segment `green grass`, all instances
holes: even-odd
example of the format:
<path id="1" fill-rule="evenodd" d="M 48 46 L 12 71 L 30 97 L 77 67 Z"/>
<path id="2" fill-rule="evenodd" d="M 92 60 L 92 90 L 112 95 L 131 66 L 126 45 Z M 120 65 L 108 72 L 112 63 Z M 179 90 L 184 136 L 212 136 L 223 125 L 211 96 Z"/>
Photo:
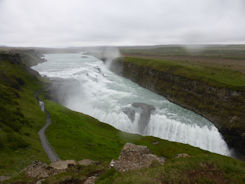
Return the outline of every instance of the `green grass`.
<path id="1" fill-rule="evenodd" d="M 200 45 L 201 47 L 193 45 L 190 47 L 182 45 L 171 45 L 173 46 L 167 45 L 163 46 L 165 45 L 159 46 L 161 45 L 157 46 L 147 46 L 125 47 L 121 47 L 120 50 L 122 54 L 133 54 L 138 55 L 145 54 L 143 55 L 172 56 L 190 56 L 209 57 L 216 58 L 231 59 L 238 60 L 245 59 L 245 46 L 243 45 Z"/>
<path id="2" fill-rule="evenodd" d="M 101 162 L 100 170 L 103 170 L 102 175 L 98 178 L 97 183 L 105 183 L 110 184 L 114 183 L 119 184 L 132 183 L 136 184 L 153 183 L 231 183 L 242 184 L 245 180 L 245 162 L 238 161 L 234 159 L 205 151 L 185 144 L 171 142 L 153 137 L 130 134 L 122 132 L 112 127 L 86 115 L 72 111 L 60 105 L 46 99 L 46 109 L 50 112 L 52 123 L 47 132 L 48 139 L 58 154 L 63 159 L 71 159 L 80 160 L 85 158 L 89 158 Z M 158 164 L 154 164 L 149 168 L 136 171 L 132 171 L 124 173 L 119 173 L 113 169 L 107 167 L 108 162 L 112 159 L 117 159 L 122 148 L 126 141 L 140 145 L 146 145 L 155 154 L 159 156 L 163 156 L 167 158 L 167 162 L 162 166 Z M 98 166 L 90 166 L 92 167 L 76 170 L 72 169 L 62 174 L 50 178 L 44 183 L 57 183 L 70 180 L 77 181 L 82 180 L 87 177 L 88 173 L 94 170 L 98 170 Z M 187 153 L 192 157 L 176 159 L 175 156 L 180 153 Z M 159 144 L 152 144 L 157 141 Z"/>
<path id="3" fill-rule="evenodd" d="M 7 60 L 1 60 L 0 63 L 0 175 L 14 175 L 33 161 L 36 160 L 48 161 L 47 157 L 42 148 L 37 132 L 42 127 L 45 122 L 45 114 L 41 111 L 37 102 L 34 97 L 34 92 L 41 87 L 41 84 L 36 77 L 28 73 L 26 67 L 20 63 L 14 63 L 14 64 Z"/>
<path id="4" fill-rule="evenodd" d="M 220 87 L 225 87 L 235 89 L 245 89 L 245 75 L 237 71 L 221 68 L 216 67 L 212 67 L 193 65 L 185 63 L 171 61 L 167 61 L 159 59 L 149 59 L 133 57 L 125 57 L 124 60 L 125 62 L 134 63 L 138 65 L 143 66 L 150 67 L 155 69 L 161 71 L 172 73 L 177 75 L 186 77 L 191 79 L 204 81 L 208 83 L 209 84 Z"/>
<path id="5" fill-rule="evenodd" d="M 147 169 L 142 169 L 137 171 L 133 171 L 122 173 L 115 172 L 114 170 L 107 170 L 97 181 L 98 184 L 137 184 L 152 183 L 156 184 L 165 183 L 196 183 L 201 184 L 212 183 L 227 183 L 234 184 L 232 183 L 240 184 L 244 183 L 245 179 L 245 169 L 244 171 L 245 164 L 238 161 L 227 158 L 222 158 L 218 156 L 208 156 L 203 155 L 189 158 L 175 159 L 168 160 L 163 166 L 156 165 L 151 167 Z"/>

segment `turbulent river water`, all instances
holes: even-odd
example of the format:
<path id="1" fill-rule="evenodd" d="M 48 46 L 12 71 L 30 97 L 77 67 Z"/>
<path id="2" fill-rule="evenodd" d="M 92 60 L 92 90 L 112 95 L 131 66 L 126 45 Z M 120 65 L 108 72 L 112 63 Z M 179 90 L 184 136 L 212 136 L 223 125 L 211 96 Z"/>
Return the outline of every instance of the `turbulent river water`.
<path id="1" fill-rule="evenodd" d="M 213 152 L 225 155 L 230 155 L 230 151 L 218 130 L 211 122 L 195 113 L 170 102 L 165 98 L 143 88 L 127 79 L 117 75 L 110 71 L 106 65 L 100 60 L 92 56 L 84 55 L 81 53 L 72 53 L 67 54 L 46 54 L 45 57 L 48 61 L 32 67 L 42 75 L 54 80 L 65 81 L 59 83 L 59 95 L 61 96 L 63 105 L 73 110 L 87 114 L 113 126 L 120 130 L 132 133 L 137 133 L 143 135 L 149 135 L 173 141 L 189 144 Z"/>

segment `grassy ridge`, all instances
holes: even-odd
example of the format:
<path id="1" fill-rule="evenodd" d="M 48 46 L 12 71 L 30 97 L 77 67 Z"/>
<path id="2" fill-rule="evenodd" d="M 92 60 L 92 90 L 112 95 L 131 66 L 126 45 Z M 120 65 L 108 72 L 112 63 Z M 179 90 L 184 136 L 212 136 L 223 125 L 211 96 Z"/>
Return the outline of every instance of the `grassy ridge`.
<path id="1" fill-rule="evenodd" d="M 21 63 L 18 56 L 9 56 L 9 58 L 0 58 L 0 131 L 0 175 L 9 175 L 19 171 L 25 167 L 34 160 L 40 159 L 38 160 L 48 161 L 47 157 L 42 148 L 37 132 L 42 127 L 45 122 L 45 114 L 41 111 L 37 102 L 34 97 L 34 92 L 42 86 L 38 79 L 29 73 L 25 65 Z"/>
<path id="2" fill-rule="evenodd" d="M 245 89 L 245 75 L 237 71 L 222 68 L 193 65 L 185 63 L 162 60 L 163 59 L 152 59 L 148 58 L 148 59 L 133 57 L 125 57 L 124 60 L 125 62 L 134 63 L 138 65 L 150 67 L 158 70 L 172 73 L 178 75 L 186 77 L 191 79 L 202 80 L 208 83 L 209 84 L 220 87 L 226 87 L 234 89 Z"/>

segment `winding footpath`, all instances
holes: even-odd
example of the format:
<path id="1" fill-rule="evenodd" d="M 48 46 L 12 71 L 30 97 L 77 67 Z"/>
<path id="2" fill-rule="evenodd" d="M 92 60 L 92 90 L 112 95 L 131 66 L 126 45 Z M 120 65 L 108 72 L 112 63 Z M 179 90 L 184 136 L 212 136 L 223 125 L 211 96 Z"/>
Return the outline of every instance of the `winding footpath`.
<path id="1" fill-rule="evenodd" d="M 46 113 L 46 124 L 39 130 L 38 134 L 40 138 L 42 146 L 44 150 L 48 156 L 48 157 L 51 162 L 55 162 L 59 160 L 60 160 L 57 154 L 54 150 L 49 143 L 45 134 L 45 132 L 47 128 L 51 123 L 50 115 L 48 111 L 46 109 L 45 111 L 45 106 L 44 102 L 41 101 L 38 96 L 38 92 L 36 92 L 34 96 L 35 96 L 35 97 L 39 103 L 41 110 Z"/>

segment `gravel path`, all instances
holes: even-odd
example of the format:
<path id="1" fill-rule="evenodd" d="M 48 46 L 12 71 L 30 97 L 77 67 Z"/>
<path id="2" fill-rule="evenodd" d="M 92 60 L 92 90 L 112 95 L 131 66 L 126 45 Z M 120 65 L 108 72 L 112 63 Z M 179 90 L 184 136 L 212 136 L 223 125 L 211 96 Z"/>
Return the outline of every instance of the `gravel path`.
<path id="1" fill-rule="evenodd" d="M 45 134 L 46 129 L 51 123 L 51 121 L 49 113 L 46 109 L 45 111 L 45 106 L 44 102 L 43 102 L 39 99 L 37 95 L 38 95 L 38 92 L 36 92 L 35 95 L 35 97 L 38 101 L 40 105 L 41 110 L 46 113 L 46 124 L 39 130 L 38 134 L 40 138 L 42 146 L 44 150 L 47 154 L 49 159 L 50 159 L 51 162 L 54 162 L 60 160 L 58 156 L 54 150 L 49 143 Z"/>

